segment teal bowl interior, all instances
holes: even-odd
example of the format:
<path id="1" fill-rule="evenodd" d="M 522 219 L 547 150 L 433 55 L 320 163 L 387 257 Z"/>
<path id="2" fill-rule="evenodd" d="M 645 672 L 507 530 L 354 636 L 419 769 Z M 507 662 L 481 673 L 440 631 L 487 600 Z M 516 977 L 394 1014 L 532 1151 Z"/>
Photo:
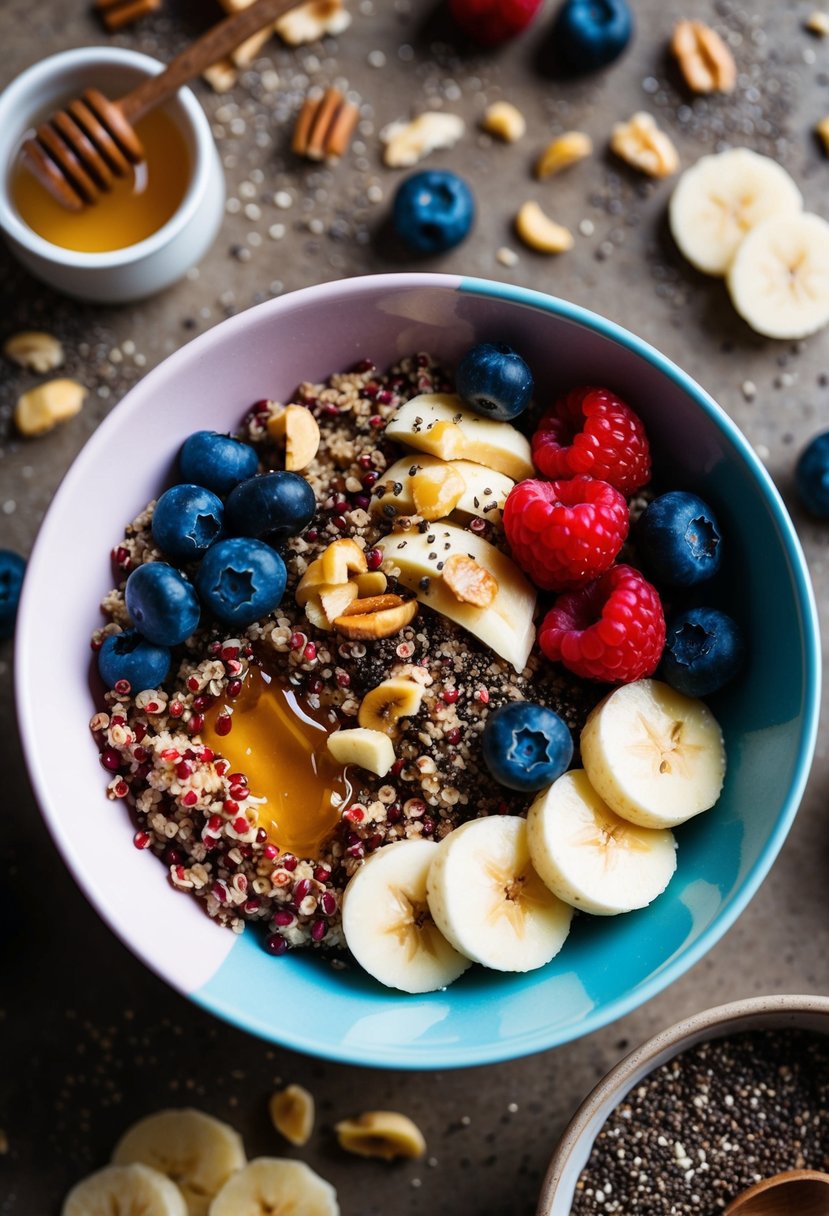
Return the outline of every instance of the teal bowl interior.
<path id="1" fill-rule="evenodd" d="M 43 526 L 24 591 L 17 647 L 17 696 L 24 744 L 38 798 L 58 844 L 90 899 L 140 958 L 198 1003 L 242 1028 L 297 1049 L 342 1061 L 396 1068 L 454 1067 L 508 1059 L 560 1044 L 612 1021 L 663 989 L 700 958 L 728 928 L 754 894 L 785 839 L 801 797 L 815 743 L 820 672 L 816 615 L 805 562 L 789 518 L 767 474 L 739 430 L 699 386 L 660 354 L 616 325 L 565 302 L 501 284 L 432 275 L 388 275 L 313 287 L 249 311 L 194 341 L 145 378 L 99 429 L 68 475 Z M 120 529 L 162 485 L 182 438 L 202 426 L 230 429 L 250 402 L 265 395 L 286 399 L 300 379 L 320 379 L 368 355 L 382 366 L 414 350 L 428 350 L 452 364 L 473 340 L 506 340 L 519 348 L 534 370 L 541 399 L 576 382 L 602 382 L 618 390 L 643 417 L 652 440 L 660 484 L 695 490 L 711 502 L 721 519 L 728 545 L 724 573 L 709 597 L 734 612 L 747 630 L 751 660 L 732 688 L 710 702 L 724 728 L 729 768 L 722 797 L 713 810 L 678 830 L 678 871 L 667 891 L 648 909 L 615 918 L 579 917 L 561 954 L 548 967 L 522 976 L 472 970 L 446 991 L 412 997 L 384 989 L 357 969 L 335 970 L 317 958 L 297 954 L 274 960 L 251 932 L 237 938 L 208 924 L 193 901 L 167 888 L 163 868 L 130 848 L 130 823 L 114 816 L 85 726 L 91 710 L 86 679 L 87 637 L 99 619 L 95 605 L 109 585 L 108 552 Z M 65 760 L 71 775 L 43 762 L 45 738 L 33 701 L 39 671 L 69 682 L 79 722 Z M 68 525 L 88 539 L 63 586 L 68 588 L 61 637 L 44 645 L 43 621 Z M 99 845 L 90 845 L 89 819 L 97 799 L 108 821 Z M 87 489 L 94 483 L 97 501 L 122 504 L 102 525 Z M 130 462 L 112 462 L 114 451 L 133 452 Z M 119 880 L 106 876 L 116 850 Z"/>

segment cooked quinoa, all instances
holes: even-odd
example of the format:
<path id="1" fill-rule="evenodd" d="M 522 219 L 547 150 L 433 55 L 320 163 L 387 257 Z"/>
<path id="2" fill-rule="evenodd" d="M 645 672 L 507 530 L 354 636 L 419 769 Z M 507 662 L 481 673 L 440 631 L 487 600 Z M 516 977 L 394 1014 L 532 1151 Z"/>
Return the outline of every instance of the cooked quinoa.
<path id="1" fill-rule="evenodd" d="M 369 513 L 372 492 L 383 471 L 403 452 L 384 438 L 384 424 L 401 403 L 420 393 L 451 391 L 447 377 L 428 356 L 419 353 L 380 375 L 369 360 L 320 384 L 302 383 L 291 400 L 312 410 L 323 437 L 317 457 L 303 473 L 315 492 L 318 510 L 308 530 L 285 545 L 288 589 L 276 610 L 234 638 L 208 620 L 176 652 L 180 660 L 163 687 L 138 694 L 107 692 L 90 725 L 110 774 L 108 797 L 125 800 L 136 823 L 135 846 L 152 850 L 163 862 L 175 887 L 200 897 L 209 915 L 241 933 L 247 920 L 263 924 L 267 949 L 278 955 L 291 947 L 344 948 L 339 901 L 349 878 L 375 848 L 405 838 L 440 839 L 469 817 L 525 812 L 532 798 L 496 786 L 482 762 L 480 739 L 488 714 L 506 701 L 528 699 L 554 708 L 570 726 L 575 738 L 600 692 L 534 654 L 521 674 L 466 632 L 427 607 L 395 637 L 363 642 L 314 628 L 295 602 L 295 587 L 310 564 L 332 541 L 347 535 L 368 552 L 387 531 L 427 526 L 416 517 L 400 520 L 388 512 Z M 351 774 L 354 797 L 342 806 L 340 821 L 316 858 L 282 853 L 259 826 L 257 791 L 217 752 L 201 742 L 205 711 L 220 698 L 231 706 L 252 664 L 263 666 L 297 694 L 310 711 L 323 712 L 333 728 L 355 726 L 362 696 L 393 675 L 413 679 L 424 688 L 420 712 L 399 722 L 395 765 L 384 779 L 360 769 Z M 129 625 L 123 592 L 127 575 L 143 562 L 165 559 L 151 538 L 153 502 L 130 524 L 112 556 L 122 582 L 102 601 L 107 623 L 92 637 L 95 650 L 106 636 Z M 283 406 L 263 399 L 247 413 L 238 436 L 258 447 L 263 471 L 281 467 L 281 454 L 268 435 L 267 422 Z M 466 526 L 495 543 L 501 543 L 496 524 L 476 517 Z"/>

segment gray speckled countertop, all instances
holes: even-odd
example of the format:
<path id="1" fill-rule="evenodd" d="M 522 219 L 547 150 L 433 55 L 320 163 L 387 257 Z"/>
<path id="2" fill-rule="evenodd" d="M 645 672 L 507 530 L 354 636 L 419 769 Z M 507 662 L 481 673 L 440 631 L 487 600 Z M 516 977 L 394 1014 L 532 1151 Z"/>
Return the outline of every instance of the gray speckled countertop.
<path id="1" fill-rule="evenodd" d="M 0 339 L 20 328 L 43 327 L 63 338 L 68 370 L 92 390 L 83 414 L 40 440 L 20 441 L 10 422 L 15 397 L 38 377 L 0 365 L 0 543 L 27 553 L 56 485 L 89 434 L 139 376 L 197 333 L 270 295 L 349 274 L 404 268 L 383 234 L 389 200 L 400 173 L 380 166 L 377 131 L 388 121 L 436 104 L 466 117 L 469 133 L 458 147 L 430 158 L 467 176 L 477 193 L 480 214 L 472 237 L 447 257 L 420 265 L 508 280 L 565 296 L 625 323 L 695 375 L 745 430 L 792 507 L 821 601 L 829 582 L 826 556 L 829 528 L 805 519 L 791 499 L 794 453 L 829 420 L 829 339 L 825 333 L 798 345 L 768 343 L 750 333 L 729 308 L 722 285 L 690 271 L 672 246 L 664 217 L 670 185 L 637 178 L 602 152 L 612 123 L 643 107 L 652 109 L 675 140 L 685 165 L 724 139 L 776 154 L 800 182 L 810 209 L 824 212 L 829 166 L 812 135 L 813 123 L 829 110 L 829 46 L 801 28 L 812 2 L 691 0 L 684 6 L 635 0 L 640 33 L 626 56 L 608 72 L 577 82 L 558 82 L 544 73 L 551 4 L 527 35 L 497 54 L 456 53 L 439 6 L 417 0 L 348 0 L 354 24 L 336 40 L 290 52 L 274 41 L 232 92 L 219 98 L 198 84 L 224 159 L 231 202 L 220 237 L 199 270 L 160 298 L 123 309 L 81 306 L 55 297 L 0 255 Z M 28 787 L 15 731 L 9 643 L 0 652 L 0 732 L 4 791 L 0 835 L 0 1113 L 0 1211 L 3 1216 L 52 1216 L 69 1184 L 106 1160 L 116 1137 L 135 1117 L 168 1104 L 191 1102 L 237 1124 L 251 1154 L 281 1151 L 267 1117 L 267 1098 L 280 1080 L 302 1082 L 317 1095 L 319 1132 L 301 1156 L 337 1186 L 345 1216 L 398 1212 L 530 1214 L 554 1140 L 583 1096 L 628 1046 L 703 1006 L 763 992 L 829 992 L 827 755 L 821 740 L 810 786 L 791 836 L 763 889 L 724 940 L 668 991 L 608 1029 L 536 1058 L 453 1074 L 385 1072 L 326 1064 L 267 1046 L 209 1017 L 164 986 L 126 951 L 85 903 L 48 838 Z M 84 0 L 2 0 L 2 83 L 48 52 L 108 40 Z M 334 169 L 299 164 L 287 151 L 291 119 L 309 82 L 343 79 L 364 98 L 361 126 L 352 152 Z M 685 95 L 664 50 L 677 16 L 697 16 L 730 33 L 741 74 L 734 98 L 704 102 Z M 393 1167 L 348 1158 L 335 1146 L 331 1124 L 356 1108 L 404 1109 L 420 1123 L 430 1144 L 428 1161 Z M 161 12 L 111 40 L 167 59 L 214 17 L 213 0 L 166 0 Z M 516 204 L 535 195 L 577 233 L 575 250 L 553 261 L 520 248 L 510 229 Z M 590 132 L 599 151 L 592 160 L 541 188 L 530 178 L 531 161 L 550 136 L 573 126 Z M 528 135 L 514 147 L 494 146 L 476 130 L 484 104 L 501 95 L 517 103 L 528 119 Z M 494 256 L 504 244 L 519 254 L 508 270 Z M 102 504 L 118 527 L 118 504 Z"/>

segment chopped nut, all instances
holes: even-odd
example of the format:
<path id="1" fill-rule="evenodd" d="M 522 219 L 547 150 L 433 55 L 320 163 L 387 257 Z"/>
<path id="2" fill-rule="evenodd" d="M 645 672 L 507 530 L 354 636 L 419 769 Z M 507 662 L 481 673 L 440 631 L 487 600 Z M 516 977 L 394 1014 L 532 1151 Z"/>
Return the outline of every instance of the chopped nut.
<path id="1" fill-rule="evenodd" d="M 324 630 L 329 630 L 332 626 L 321 605 L 319 598 L 316 596 L 308 599 L 304 606 L 305 614 L 312 625 L 317 628 Z"/>
<path id="2" fill-rule="evenodd" d="M 365 1157 L 392 1160 L 399 1158 L 417 1159 L 426 1153 L 426 1143 L 422 1133 L 415 1123 L 405 1115 L 390 1111 L 371 1111 L 362 1114 L 353 1119 L 342 1121 L 334 1126 L 341 1147 L 347 1151 Z"/>
<path id="3" fill-rule="evenodd" d="M 60 341 L 48 333 L 40 331 L 23 331 L 9 337 L 3 345 L 3 354 L 20 366 L 37 373 L 44 374 L 61 366 L 64 361 L 64 352 Z"/>
<path id="4" fill-rule="evenodd" d="M 16 425 L 21 434 L 31 437 L 46 433 L 59 423 L 71 418 L 80 411 L 88 391 L 84 386 L 70 379 L 56 379 L 46 382 L 23 394 L 17 400 L 14 417 Z"/>
<path id="5" fill-rule="evenodd" d="M 492 103 L 485 112 L 481 125 L 484 130 L 505 142 L 512 143 L 522 138 L 526 131 L 526 122 L 522 113 L 516 106 L 509 102 L 503 100 Z"/>
<path id="6" fill-rule="evenodd" d="M 333 584 L 346 582 L 351 574 L 362 574 L 367 572 L 367 561 L 363 551 L 352 538 L 341 538 L 328 545 L 321 558 L 322 581 Z"/>
<path id="7" fill-rule="evenodd" d="M 275 31 L 288 45 L 295 46 L 319 40 L 326 35 L 335 35 L 341 33 L 350 25 L 351 17 L 345 8 L 342 0 L 309 0 L 284 14 L 275 22 Z"/>
<path id="8" fill-rule="evenodd" d="M 270 1115 L 275 1129 L 294 1146 L 301 1147 L 308 1143 L 314 1126 L 315 1106 L 313 1097 L 303 1086 L 293 1084 L 273 1094 L 269 1104 Z"/>
<path id="9" fill-rule="evenodd" d="M 679 157 L 668 136 L 659 129 L 653 116 L 646 112 L 636 112 L 628 122 L 615 124 L 609 144 L 613 152 L 633 167 L 653 177 L 661 178 L 673 174 L 679 167 Z"/>
<path id="10" fill-rule="evenodd" d="M 319 589 L 318 594 L 319 603 L 329 623 L 333 625 L 334 620 L 346 612 L 353 600 L 358 598 L 358 590 L 356 584 L 351 581 L 337 586 L 329 586 L 325 585 Z"/>
<path id="11" fill-rule="evenodd" d="M 242 69 L 250 66 L 259 55 L 262 49 L 272 36 L 273 30 L 268 26 L 250 36 L 230 53 L 230 58 L 235 67 Z"/>
<path id="12" fill-rule="evenodd" d="M 443 518 L 455 508 L 467 489 L 466 482 L 460 473 L 449 463 L 442 463 L 438 465 L 421 468 L 410 480 L 410 486 L 416 511 L 423 519 L 431 521 Z"/>
<path id="13" fill-rule="evenodd" d="M 329 88 L 322 94 L 315 92 L 308 95 L 298 116 L 291 145 L 293 152 L 312 160 L 335 159 L 342 155 L 348 147 L 359 116 L 359 107 L 352 101 L 346 100 L 338 89 Z"/>
<path id="14" fill-rule="evenodd" d="M 593 148 L 592 139 L 586 134 L 579 131 L 569 131 L 550 142 L 540 155 L 535 166 L 535 175 L 540 181 L 591 155 Z"/>
<path id="15" fill-rule="evenodd" d="M 404 601 L 398 596 L 384 596 L 354 601 L 345 614 L 333 621 L 335 628 L 346 637 L 353 639 L 381 638 L 394 636 L 413 620 L 418 610 L 417 600 Z M 386 607 L 373 610 L 368 606 L 378 602 L 390 600 L 397 602 Z"/>
<path id="16" fill-rule="evenodd" d="M 805 22 L 805 28 L 809 31 L 821 37 L 829 36 L 829 14 L 819 10 L 815 10 L 809 16 Z"/>
<path id="17" fill-rule="evenodd" d="M 385 145 L 384 162 L 388 167 L 407 167 L 415 164 L 434 150 L 452 147 L 462 137 L 465 127 L 463 119 L 456 115 L 442 112 L 429 111 L 408 122 L 394 122 L 385 127 L 379 136 Z"/>
<path id="18" fill-rule="evenodd" d="M 143 16 L 157 10 L 160 6 L 161 0 L 95 0 L 95 7 L 108 30 L 112 32 L 134 22 Z"/>
<path id="19" fill-rule="evenodd" d="M 527 246 L 539 252 L 550 253 L 559 253 L 569 250 L 574 245 L 574 238 L 568 229 L 550 219 L 535 201 L 526 201 L 516 215 L 515 226 L 517 234 Z"/>
<path id="20" fill-rule="evenodd" d="M 815 128 L 816 133 L 822 141 L 824 150 L 829 156 L 829 115 L 818 121 Z"/>
<path id="21" fill-rule="evenodd" d="M 395 594 L 381 594 L 373 596 L 363 597 L 351 603 L 344 611 L 342 615 L 346 616 L 357 615 L 363 615 L 396 607 L 403 603 L 402 598 Z"/>
<path id="22" fill-rule="evenodd" d="M 455 553 L 447 560 L 442 573 L 443 581 L 458 601 L 472 604 L 478 607 L 488 607 L 494 600 L 498 591 L 498 583 L 496 578 L 474 559 L 466 555 Z"/>
<path id="23" fill-rule="evenodd" d="M 205 69 L 202 75 L 205 80 L 216 93 L 224 93 L 233 88 L 238 77 L 238 73 L 231 59 L 225 58 Z"/>
<path id="24" fill-rule="evenodd" d="M 509 268 L 515 267 L 519 260 L 518 254 L 513 250 L 505 246 L 501 246 L 496 253 L 496 260 L 502 265 Z"/>
<path id="25" fill-rule="evenodd" d="M 737 74 L 736 65 L 731 51 L 716 31 L 700 21 L 682 20 L 675 26 L 671 42 L 671 49 L 678 62 L 680 69 L 689 88 L 696 93 L 729 92 L 735 88 Z"/>
<path id="26" fill-rule="evenodd" d="M 270 436 L 285 442 L 285 469 L 291 471 L 300 471 L 308 467 L 316 456 L 320 443 L 320 431 L 317 421 L 306 406 L 291 404 L 268 419 L 267 429 Z"/>

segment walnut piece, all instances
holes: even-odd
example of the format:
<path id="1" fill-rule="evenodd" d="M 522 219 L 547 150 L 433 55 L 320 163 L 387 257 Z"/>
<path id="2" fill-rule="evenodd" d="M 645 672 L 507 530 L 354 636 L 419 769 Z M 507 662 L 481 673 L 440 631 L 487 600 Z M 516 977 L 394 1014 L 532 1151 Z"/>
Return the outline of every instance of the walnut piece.
<path id="1" fill-rule="evenodd" d="M 452 147 L 462 137 L 465 127 L 464 120 L 457 115 L 430 110 L 409 122 L 394 122 L 385 127 L 379 136 L 385 147 L 383 158 L 388 167 L 410 167 L 435 150 Z"/>
<path id="2" fill-rule="evenodd" d="M 88 392 L 84 386 L 70 379 L 55 379 L 46 382 L 23 394 L 17 400 L 14 416 L 15 423 L 20 433 L 28 437 L 33 437 L 46 433 L 58 424 L 76 415 L 81 409 Z"/>
<path id="3" fill-rule="evenodd" d="M 517 214 L 515 221 L 516 232 L 525 245 L 538 252 L 554 254 L 564 252 L 572 248 L 575 240 L 569 230 L 551 219 L 544 213 L 537 202 L 531 200 L 524 203 Z"/>
<path id="4" fill-rule="evenodd" d="M 3 345 L 3 354 L 20 366 L 43 375 L 58 368 L 64 363 L 64 352 L 61 342 L 49 333 L 41 331 L 22 331 L 10 336 Z"/>
<path id="5" fill-rule="evenodd" d="M 553 140 L 541 153 L 535 165 L 535 177 L 542 180 L 592 154 L 593 146 L 591 138 L 585 133 L 578 131 L 569 131 Z"/>
<path id="6" fill-rule="evenodd" d="M 614 153 L 633 167 L 653 177 L 660 178 L 673 174 L 679 167 L 679 158 L 674 146 L 666 134 L 659 129 L 653 116 L 645 111 L 636 112 L 627 122 L 615 124 L 611 135 L 610 148 Z"/>
<path id="7" fill-rule="evenodd" d="M 520 110 L 513 104 L 504 100 L 500 100 L 489 105 L 484 114 L 481 124 L 483 130 L 504 142 L 512 143 L 522 138 L 526 131 L 526 121 Z"/>
<path id="8" fill-rule="evenodd" d="M 341 0 L 309 0 L 284 14 L 277 20 L 274 27 L 278 35 L 292 47 L 319 40 L 327 35 L 335 35 L 341 33 L 350 25 L 351 19 Z"/>
<path id="9" fill-rule="evenodd" d="M 458 601 L 469 603 L 481 608 L 489 606 L 494 600 L 498 591 L 498 583 L 496 578 L 474 559 L 466 555 L 455 553 L 445 563 L 442 575 L 444 583 Z"/>
<path id="10" fill-rule="evenodd" d="M 671 50 L 676 58 L 687 85 L 694 93 L 731 92 L 735 87 L 737 75 L 736 65 L 731 51 L 717 32 L 702 22 L 694 20 L 682 20 L 676 24 L 671 41 Z"/>

